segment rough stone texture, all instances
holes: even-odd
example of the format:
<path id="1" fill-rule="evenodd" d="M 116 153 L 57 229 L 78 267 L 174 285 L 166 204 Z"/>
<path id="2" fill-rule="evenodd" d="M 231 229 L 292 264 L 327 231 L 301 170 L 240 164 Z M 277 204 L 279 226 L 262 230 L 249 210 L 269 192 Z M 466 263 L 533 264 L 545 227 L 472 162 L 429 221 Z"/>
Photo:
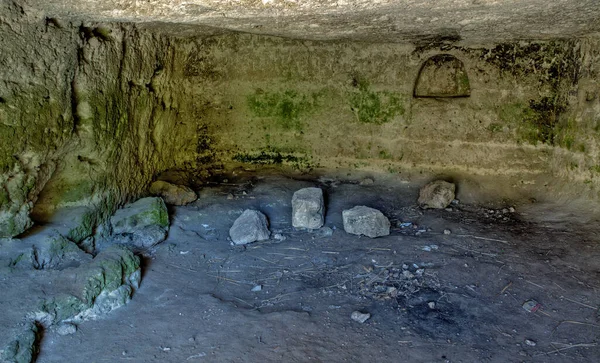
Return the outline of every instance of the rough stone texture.
<path id="1" fill-rule="evenodd" d="M 444 209 L 455 199 L 455 184 L 440 180 L 436 180 L 422 187 L 419 194 L 418 203 L 421 208 Z"/>
<path id="2" fill-rule="evenodd" d="M 133 289 L 131 282 L 133 276 L 139 276 L 140 259 L 127 249 L 119 247 L 112 247 L 97 255 L 91 263 L 81 267 L 75 271 L 73 284 L 70 293 L 64 293 L 45 299 L 40 305 L 39 310 L 31 313 L 30 317 L 37 321 L 42 321 L 47 326 L 66 321 L 80 321 L 88 319 L 93 319 L 129 301 L 130 296 Z M 139 280 L 134 283 L 139 286 Z"/>
<path id="3" fill-rule="evenodd" d="M 1 1 L 0 6 L 0 46 L 3 50 L 0 60 L 0 237 L 15 237 L 32 225 L 32 218 L 44 222 L 61 206 L 90 206 L 99 213 L 92 220 L 108 217 L 119 203 L 145 192 L 154 175 L 168 168 L 184 167 L 193 168 L 206 160 L 197 159 L 205 151 L 198 143 L 199 137 L 206 143 L 206 129 L 200 124 L 177 121 L 181 114 L 196 119 L 199 113 L 176 101 L 180 88 L 169 82 L 173 48 L 166 37 L 147 33 L 141 34 L 130 25 L 98 26 L 49 17 L 43 12 L 16 1 Z"/>
<path id="4" fill-rule="evenodd" d="M 146 197 L 127 205 L 121 209 L 117 210 L 114 215 L 110 220 L 113 235 L 112 238 L 115 242 L 123 244 L 129 244 L 141 248 L 149 247 L 165 239 L 169 228 L 169 218 L 167 209 L 165 203 L 161 198 L 153 197 Z"/>
<path id="5" fill-rule="evenodd" d="M 196 200 L 197 196 L 195 192 L 190 188 L 182 185 L 177 185 L 173 184 L 163 181 L 154 181 L 151 185 L 149 190 L 151 194 L 162 197 L 167 204 L 176 205 L 180 206 L 188 204 Z"/>
<path id="6" fill-rule="evenodd" d="M 348 233 L 358 235 L 363 235 L 372 238 L 389 235 L 390 233 L 390 221 L 379 210 L 364 206 L 356 206 L 351 209 L 342 211 L 344 230 Z"/>
<path id="7" fill-rule="evenodd" d="M 325 209 L 322 189 L 318 188 L 304 188 L 294 192 L 292 200 L 292 223 L 293 227 L 298 228 L 317 229 L 322 227 L 324 223 L 324 217 Z"/>
<path id="8" fill-rule="evenodd" d="M 34 323 L 29 323 L 24 331 L 14 340 L 6 346 L 4 350 L 0 356 L 1 362 L 12 363 L 34 363 L 39 350 L 38 343 L 41 332 L 39 327 Z"/>
<path id="9" fill-rule="evenodd" d="M 51 15 L 68 16 L 76 15 L 87 19 L 194 24 L 235 30 L 300 38 L 323 39 L 349 39 L 367 41 L 393 42 L 411 40 L 438 42 L 442 40 L 467 38 L 476 40 L 566 37 L 580 36 L 600 31 L 600 26 L 596 20 L 600 17 L 600 10 L 595 1 L 554 1 L 532 0 L 525 2 L 514 0 L 438 0 L 433 7 L 430 0 L 399 1 L 395 0 L 368 1 L 364 0 L 314 0 L 292 1 L 283 0 L 243 1 L 219 0 L 195 0 L 177 4 L 170 0 L 158 0 L 150 2 L 140 2 L 132 0 L 103 0 L 99 2 L 90 0 L 29 0 L 32 5 L 46 11 Z M 196 28 L 186 28 L 189 33 L 207 31 Z"/>
<path id="10" fill-rule="evenodd" d="M 25 266 L 17 267 L 12 263 L 20 259 L 23 250 L 31 249 L 31 245 L 38 243 L 41 237 L 35 234 L 20 240 L 0 240 L 0 275 L 9 277 L 0 281 L 0 305 L 2 309 L 0 316 L 0 352 L 3 362 L 32 362 L 31 357 L 35 355 L 39 336 L 39 329 L 53 329 L 64 324 L 94 318 L 115 308 L 129 300 L 132 290 L 139 286 L 140 270 L 140 260 L 130 250 L 116 246 L 101 252 L 92 260 L 72 268 L 67 268 L 59 272 L 47 269 L 37 270 L 30 265 L 27 270 Z"/>
<path id="11" fill-rule="evenodd" d="M 32 250 L 31 259 L 32 264 L 35 269 L 62 269 L 70 267 L 76 267 L 82 264 L 87 263 L 91 260 L 91 255 L 87 254 L 83 251 L 75 244 L 56 232 L 52 233 L 45 238 L 43 238 L 41 242 L 33 246 Z"/>
<path id="12" fill-rule="evenodd" d="M 269 239 L 270 234 L 268 227 L 268 222 L 266 216 L 260 212 L 255 210 L 245 210 L 235 221 L 229 231 L 230 237 L 234 244 L 241 245 Z"/>
<path id="13" fill-rule="evenodd" d="M 144 193 L 157 174 L 169 169 L 196 171 L 216 165 L 235 167 L 237 163 L 284 165 L 307 171 L 319 166 L 326 170 L 353 169 L 409 175 L 450 171 L 458 177 L 501 176 L 509 180 L 501 185 L 557 185 L 556 190 L 568 182 L 577 182 L 573 194 L 596 199 L 600 182 L 599 77 L 600 44 L 596 20 L 600 10 L 595 1 L 564 2 L 468 1 L 442 1 L 433 8 L 429 1 L 393 2 L 353 2 L 313 1 L 299 3 L 198 1 L 177 6 L 167 2 L 89 1 L 1 1 L 0 6 L 0 192 L 0 237 L 16 237 L 37 221 L 45 222 L 59 207 L 87 206 L 96 212 L 88 214 L 77 235 L 78 242 L 122 203 Z M 444 100 L 412 98 L 415 79 L 424 62 L 438 54 L 450 54 L 461 60 L 469 76 L 470 97 Z M 179 27 L 173 24 L 100 24 L 92 19 L 159 20 L 194 24 L 219 25 L 220 29 L 195 26 Z M 304 38 L 290 39 L 227 31 L 223 28 Z M 74 20 L 73 15 L 82 15 L 86 21 Z M 335 42 L 318 41 L 337 37 Z"/>
<path id="14" fill-rule="evenodd" d="M 363 323 L 367 321 L 371 316 L 371 314 L 367 313 L 362 313 L 359 311 L 353 311 L 351 315 L 351 319 L 362 324 Z"/>
<path id="15" fill-rule="evenodd" d="M 56 328 L 57 335 L 58 334 L 62 336 L 75 334 L 77 330 L 77 326 L 75 324 L 67 323 L 60 323 Z"/>

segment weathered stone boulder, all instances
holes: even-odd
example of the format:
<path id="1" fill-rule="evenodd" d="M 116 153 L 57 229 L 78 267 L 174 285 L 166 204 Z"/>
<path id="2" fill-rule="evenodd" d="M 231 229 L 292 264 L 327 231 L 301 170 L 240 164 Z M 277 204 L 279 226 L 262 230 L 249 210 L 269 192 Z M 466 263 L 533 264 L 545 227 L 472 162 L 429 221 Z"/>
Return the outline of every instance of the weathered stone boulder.
<path id="1" fill-rule="evenodd" d="M 38 311 L 32 312 L 29 317 L 34 320 L 44 322 L 45 327 L 64 322 L 77 322 L 96 318 L 127 303 L 130 299 L 133 290 L 139 287 L 141 277 L 140 262 L 139 258 L 126 248 L 118 246 L 113 246 L 100 253 L 88 264 L 71 271 L 73 281 L 71 285 L 71 293 L 66 293 L 51 297 L 41 302 Z"/>
<path id="2" fill-rule="evenodd" d="M 421 208 L 428 209 L 445 209 L 455 198 L 455 184 L 441 180 L 437 180 L 428 184 L 421 188 L 418 200 L 418 203 Z"/>
<path id="3" fill-rule="evenodd" d="M 325 210 L 322 189 L 313 187 L 311 188 L 304 188 L 295 192 L 292 199 L 292 223 L 293 227 L 297 228 L 318 229 L 322 227 L 324 223 L 324 212 Z"/>
<path id="4" fill-rule="evenodd" d="M 166 237 L 169 227 L 169 218 L 167 209 L 163 199 L 156 197 L 143 198 L 116 211 L 110 221 L 112 229 L 112 238 L 115 243 L 130 245 L 140 248 L 146 248 L 163 241 Z"/>
<path id="5" fill-rule="evenodd" d="M 172 184 L 165 181 L 154 181 L 151 185 L 149 190 L 151 194 L 157 196 L 162 197 L 167 204 L 176 205 L 180 206 L 188 204 L 196 200 L 197 196 L 195 192 L 190 188 L 186 186 Z"/>
<path id="6" fill-rule="evenodd" d="M 255 210 L 245 210 L 235 221 L 229 232 L 230 237 L 234 244 L 241 245 L 269 239 L 270 235 L 268 227 L 268 222 L 266 216 L 260 212 Z"/>
<path id="7" fill-rule="evenodd" d="M 390 233 L 390 221 L 379 210 L 363 206 L 357 206 L 353 208 L 342 212 L 344 230 L 348 233 L 358 235 L 363 235 L 372 238 L 389 235 Z"/>

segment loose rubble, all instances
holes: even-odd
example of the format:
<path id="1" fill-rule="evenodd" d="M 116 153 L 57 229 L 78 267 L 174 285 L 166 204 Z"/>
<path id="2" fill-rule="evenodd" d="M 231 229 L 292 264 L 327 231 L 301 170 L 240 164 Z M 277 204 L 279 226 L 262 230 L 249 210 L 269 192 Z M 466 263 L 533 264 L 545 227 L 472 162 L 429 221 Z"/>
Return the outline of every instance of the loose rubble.
<path id="1" fill-rule="evenodd" d="M 421 188 L 418 200 L 418 203 L 421 208 L 428 209 L 446 209 L 455 198 L 455 184 L 440 180 L 438 180 L 428 184 Z"/>
<path id="2" fill-rule="evenodd" d="M 344 229 L 348 233 L 358 235 L 363 235 L 372 238 L 389 235 L 390 233 L 390 221 L 379 210 L 363 206 L 357 206 L 353 208 L 342 212 Z"/>
<path id="3" fill-rule="evenodd" d="M 292 225 L 296 228 L 317 229 L 322 227 L 324 223 L 324 212 L 325 210 L 322 190 L 319 188 L 304 188 L 295 192 L 292 199 Z"/>
<path id="4" fill-rule="evenodd" d="M 270 235 L 268 228 L 268 222 L 265 215 L 258 211 L 247 209 L 235 221 L 229 232 L 230 237 L 234 244 L 241 245 L 269 239 Z"/>
<path id="5" fill-rule="evenodd" d="M 172 184 L 165 181 L 156 181 L 151 184 L 149 191 L 152 195 L 164 198 L 165 203 L 173 205 L 181 206 L 186 205 L 190 203 L 195 201 L 197 197 L 196 193 L 190 188 L 186 186 Z"/>
<path id="6" fill-rule="evenodd" d="M 365 323 L 369 318 L 370 320 L 371 314 L 369 313 L 362 313 L 359 311 L 353 311 L 351 315 L 351 319 L 362 324 L 363 323 Z"/>

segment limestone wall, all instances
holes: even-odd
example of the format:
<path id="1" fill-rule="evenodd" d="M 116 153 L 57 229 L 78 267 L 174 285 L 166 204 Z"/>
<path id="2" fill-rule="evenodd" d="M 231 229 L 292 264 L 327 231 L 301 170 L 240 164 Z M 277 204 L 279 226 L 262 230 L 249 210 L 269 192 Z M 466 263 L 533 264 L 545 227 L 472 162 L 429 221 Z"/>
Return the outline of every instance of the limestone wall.
<path id="1" fill-rule="evenodd" d="M 365 170 L 400 175 L 424 173 L 442 173 L 460 175 L 502 176 L 517 185 L 554 179 L 576 182 L 591 195 L 598 198 L 600 114 L 599 76 L 600 40 L 588 38 L 555 41 L 425 47 L 409 43 L 395 44 L 336 41 L 322 42 L 233 33 L 191 37 L 172 30 L 162 34 L 161 27 L 121 24 L 74 23 L 49 17 L 32 9 L 5 1 L 0 4 L 0 236 L 15 236 L 31 226 L 30 214 L 37 220 L 47 219 L 58 206 L 87 205 L 102 210 L 97 219 L 125 200 L 144 193 L 149 182 L 164 170 L 179 169 L 196 172 L 243 164 L 288 166 L 303 171 Z M 451 54 L 463 63 L 470 97 L 444 98 L 414 98 L 413 89 L 423 62 L 438 54 Z"/>

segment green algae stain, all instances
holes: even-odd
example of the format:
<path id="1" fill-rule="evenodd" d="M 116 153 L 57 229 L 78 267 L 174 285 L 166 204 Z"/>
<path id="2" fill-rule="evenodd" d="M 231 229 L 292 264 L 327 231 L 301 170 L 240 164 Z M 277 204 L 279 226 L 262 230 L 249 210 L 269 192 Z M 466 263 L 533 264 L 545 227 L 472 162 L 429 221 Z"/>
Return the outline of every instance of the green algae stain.
<path id="1" fill-rule="evenodd" d="M 363 80 L 357 80 L 356 77 L 353 81 L 354 90 L 349 95 L 349 101 L 351 108 L 359 122 L 380 125 L 388 122 L 398 115 L 404 115 L 405 109 L 402 95 L 398 93 L 386 91 L 375 91 L 371 90 L 368 83 Z"/>
<path id="2" fill-rule="evenodd" d="M 247 96 L 247 105 L 254 116 L 273 118 L 278 126 L 286 130 L 294 130 L 301 131 L 302 127 L 302 118 L 311 113 L 320 106 L 320 102 L 324 95 L 323 91 L 305 94 L 294 90 L 286 90 L 282 92 L 267 92 L 257 89 L 254 93 Z"/>
<path id="3" fill-rule="evenodd" d="M 291 153 L 285 152 L 272 147 L 269 147 L 259 151 L 248 153 L 239 153 L 233 156 L 233 160 L 238 162 L 259 165 L 291 165 L 293 169 L 302 170 L 312 169 L 313 166 L 308 158 L 303 156 L 297 156 Z"/>
<path id="4" fill-rule="evenodd" d="M 519 141 L 529 143 L 533 145 L 540 143 L 563 146 L 571 149 L 572 145 L 567 139 L 562 140 L 558 137 L 561 131 L 559 123 L 559 115 L 566 110 L 566 106 L 555 98 L 551 97 L 544 97 L 539 100 L 530 100 L 528 104 L 520 102 L 503 105 L 498 110 L 498 115 L 501 120 L 505 122 L 516 126 Z M 561 141 L 565 143 L 561 145 Z"/>

